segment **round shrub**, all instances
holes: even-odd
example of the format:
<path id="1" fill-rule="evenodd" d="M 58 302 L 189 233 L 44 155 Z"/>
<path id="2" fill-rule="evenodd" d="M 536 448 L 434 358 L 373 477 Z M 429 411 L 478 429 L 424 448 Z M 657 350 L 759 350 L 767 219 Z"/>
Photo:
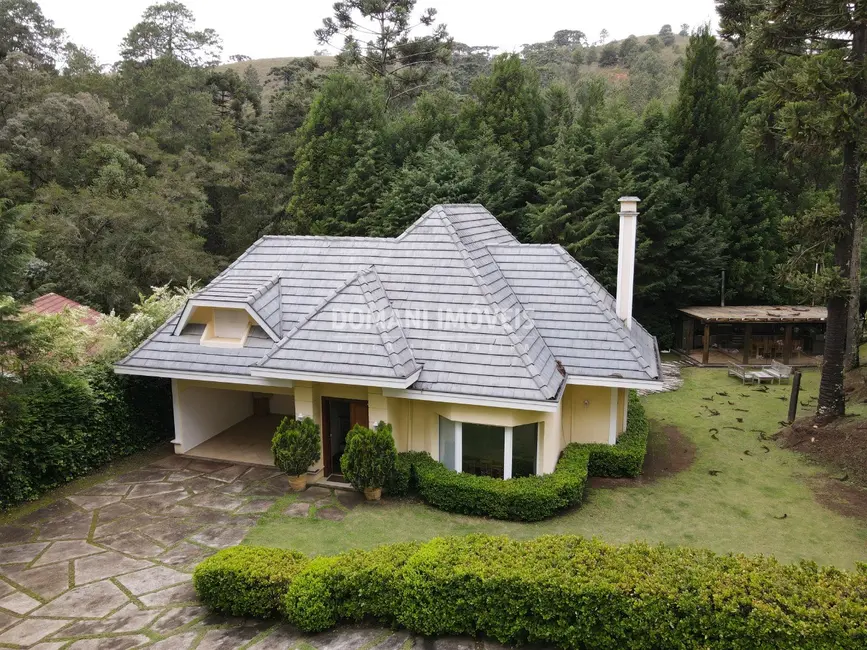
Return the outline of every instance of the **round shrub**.
<path id="1" fill-rule="evenodd" d="M 300 421 L 294 418 L 283 418 L 272 439 L 272 451 L 276 466 L 290 476 L 298 476 L 307 472 L 308 468 L 321 458 L 321 445 L 320 428 L 309 416 Z"/>
<path id="2" fill-rule="evenodd" d="M 345 477 L 353 487 L 360 490 L 385 487 L 394 475 L 397 456 L 391 425 L 380 422 L 374 430 L 360 425 L 355 425 L 347 435 L 346 449 L 341 459 L 341 467 Z"/>

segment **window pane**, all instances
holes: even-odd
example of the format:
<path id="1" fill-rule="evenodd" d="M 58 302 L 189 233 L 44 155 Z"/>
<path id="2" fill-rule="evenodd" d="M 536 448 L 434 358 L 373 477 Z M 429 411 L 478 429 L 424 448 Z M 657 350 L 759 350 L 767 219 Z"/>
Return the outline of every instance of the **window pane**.
<path id="1" fill-rule="evenodd" d="M 513 457 L 512 462 L 513 468 L 512 477 L 518 477 L 535 475 L 536 469 L 538 425 L 537 423 L 530 424 L 514 427 L 513 432 Z"/>
<path id="2" fill-rule="evenodd" d="M 492 426 L 469 423 L 463 423 L 462 444 L 463 451 L 462 464 L 462 471 L 466 473 L 503 478 L 504 462 L 504 451 L 505 431 L 503 427 Z"/>
<path id="3" fill-rule="evenodd" d="M 455 422 L 441 416 L 439 418 L 439 459 L 447 468 L 455 470 Z"/>

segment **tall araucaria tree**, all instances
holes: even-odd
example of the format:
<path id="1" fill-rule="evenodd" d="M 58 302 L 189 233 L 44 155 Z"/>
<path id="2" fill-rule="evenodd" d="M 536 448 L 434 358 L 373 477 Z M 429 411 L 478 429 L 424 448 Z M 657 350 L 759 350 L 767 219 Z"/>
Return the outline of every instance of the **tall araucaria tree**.
<path id="1" fill-rule="evenodd" d="M 432 8 L 425 9 L 416 19 L 414 13 L 417 0 L 344 0 L 333 4 L 334 16 L 323 19 L 323 26 L 314 32 L 320 45 L 330 45 L 340 49 L 337 59 L 339 64 L 357 66 L 370 76 L 384 80 L 389 100 L 415 95 L 433 83 L 438 65 L 448 62 L 451 54 L 452 41 L 444 24 L 435 24 L 437 10 Z M 426 33 L 415 32 L 417 28 L 428 28 Z M 344 38 L 342 45 L 334 41 L 338 37 Z"/>
<path id="2" fill-rule="evenodd" d="M 817 414 L 821 419 L 842 416 L 845 411 L 843 376 L 847 337 L 854 337 L 854 331 L 847 334 L 850 304 L 859 292 L 859 278 L 852 274 L 852 261 L 859 248 L 859 190 L 865 135 L 865 107 L 867 103 L 867 0 L 762 0 L 748 3 L 743 0 L 717 0 L 723 35 L 735 43 L 747 62 L 762 70 L 758 88 L 761 99 L 773 107 L 773 127 L 788 141 L 826 156 L 841 155 L 838 210 L 827 231 L 833 245 L 833 263 L 811 279 L 827 299 L 828 309 L 826 340 Z"/>

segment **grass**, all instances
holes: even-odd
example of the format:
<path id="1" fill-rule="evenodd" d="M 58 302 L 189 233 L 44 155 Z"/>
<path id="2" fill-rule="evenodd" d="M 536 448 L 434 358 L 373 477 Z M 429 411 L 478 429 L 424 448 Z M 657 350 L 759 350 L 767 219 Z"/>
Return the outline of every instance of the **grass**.
<path id="1" fill-rule="evenodd" d="M 805 559 L 850 569 L 867 559 L 867 524 L 837 514 L 817 503 L 805 479 L 823 472 L 800 455 L 759 439 L 758 429 L 772 435 L 787 414 L 789 386 L 771 386 L 765 394 L 727 377 L 725 370 L 685 368 L 684 385 L 679 391 L 645 397 L 645 404 L 656 436 L 665 425 L 674 425 L 697 446 L 696 460 L 688 470 L 649 484 L 608 489 L 589 489 L 584 506 L 549 521 L 531 524 L 504 522 L 448 514 L 415 502 L 396 502 L 360 505 L 340 522 L 282 517 L 277 506 L 252 529 L 244 543 L 296 549 L 311 555 L 336 553 L 352 548 L 369 548 L 380 544 L 478 532 L 507 535 L 520 540 L 546 534 L 580 534 L 615 543 L 637 540 L 710 548 L 715 551 L 772 554 L 786 563 Z M 806 402 L 817 394 L 819 374 L 813 370 L 804 374 L 801 401 Z M 709 428 L 719 429 L 718 440 L 711 438 Z M 721 413 L 712 417 L 706 406 Z M 702 399 L 713 396 L 713 402 Z"/>

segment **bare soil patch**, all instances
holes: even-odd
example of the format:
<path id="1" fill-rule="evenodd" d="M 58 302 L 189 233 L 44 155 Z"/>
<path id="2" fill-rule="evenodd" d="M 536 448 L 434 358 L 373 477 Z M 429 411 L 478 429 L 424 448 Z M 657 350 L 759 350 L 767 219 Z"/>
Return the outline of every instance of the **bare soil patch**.
<path id="1" fill-rule="evenodd" d="M 589 480 L 589 487 L 594 488 L 635 487 L 654 482 L 659 479 L 674 475 L 687 469 L 692 465 L 695 459 L 696 449 L 695 445 L 675 427 L 670 425 L 661 426 L 656 422 L 651 422 L 651 426 L 646 455 L 641 476 L 635 479 L 627 478 L 608 478 L 594 477 Z"/>
<path id="2" fill-rule="evenodd" d="M 831 474 L 810 479 L 809 483 L 818 501 L 835 512 L 848 516 L 867 519 L 867 444 L 867 422 L 864 418 L 846 417 L 827 423 L 821 423 L 814 417 L 799 419 L 774 436 L 782 447 L 803 453 L 812 459 L 833 469 Z"/>

